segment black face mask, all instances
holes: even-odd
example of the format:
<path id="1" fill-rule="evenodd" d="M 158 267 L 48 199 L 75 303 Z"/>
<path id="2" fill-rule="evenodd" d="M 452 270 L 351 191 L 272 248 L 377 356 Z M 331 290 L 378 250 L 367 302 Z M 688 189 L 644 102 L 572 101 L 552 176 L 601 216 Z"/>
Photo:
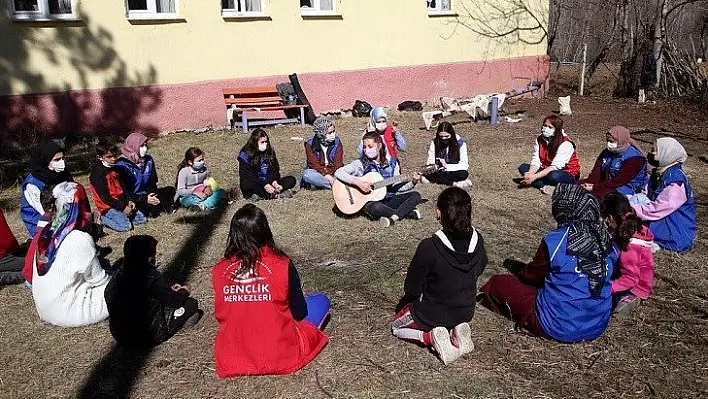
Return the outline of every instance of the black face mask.
<path id="1" fill-rule="evenodd" d="M 649 154 L 648 152 L 647 158 L 648 164 L 655 167 L 660 167 L 659 162 L 656 158 L 656 154 L 654 152 L 650 152 Z"/>

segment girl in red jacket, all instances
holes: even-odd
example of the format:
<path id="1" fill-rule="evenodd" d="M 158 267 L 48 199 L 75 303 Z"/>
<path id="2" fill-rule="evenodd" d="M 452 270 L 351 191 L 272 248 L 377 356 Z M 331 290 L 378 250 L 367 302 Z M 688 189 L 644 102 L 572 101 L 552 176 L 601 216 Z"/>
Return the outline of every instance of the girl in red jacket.
<path id="1" fill-rule="evenodd" d="M 654 236 L 648 227 L 644 226 L 641 220 L 635 213 L 626 197 L 616 192 L 610 192 L 604 197 L 602 203 L 602 214 L 613 234 L 614 239 L 620 249 L 619 276 L 613 281 L 611 290 L 615 303 L 614 313 L 619 314 L 627 313 L 640 304 L 642 300 L 646 300 L 652 292 L 654 276 L 654 260 L 652 250 Z"/>
<path id="2" fill-rule="evenodd" d="M 217 376 L 227 378 L 245 375 L 287 374 L 297 371 L 313 360 L 328 342 L 328 337 L 320 330 L 329 314 L 330 300 L 323 294 L 314 294 L 304 297 L 301 289 L 299 276 L 291 260 L 275 244 L 273 236 L 264 212 L 253 204 L 247 204 L 237 211 L 232 219 L 224 259 L 216 264 L 212 272 L 212 281 L 215 297 L 215 316 L 219 325 L 214 348 Z"/>

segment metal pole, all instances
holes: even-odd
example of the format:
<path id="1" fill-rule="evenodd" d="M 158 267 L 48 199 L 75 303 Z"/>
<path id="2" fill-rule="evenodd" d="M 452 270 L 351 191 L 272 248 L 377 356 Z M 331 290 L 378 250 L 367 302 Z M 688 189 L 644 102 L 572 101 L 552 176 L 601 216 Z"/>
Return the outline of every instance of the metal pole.
<path id="1" fill-rule="evenodd" d="M 499 100 L 496 96 L 496 95 L 492 97 L 491 104 L 491 124 L 494 125 L 498 125 L 498 118 L 499 104 Z"/>
<path id="2" fill-rule="evenodd" d="M 584 95 L 585 75 L 586 69 L 587 49 L 587 45 L 588 44 L 584 43 L 583 48 L 583 52 L 581 68 L 580 77 L 579 95 L 582 96 Z"/>

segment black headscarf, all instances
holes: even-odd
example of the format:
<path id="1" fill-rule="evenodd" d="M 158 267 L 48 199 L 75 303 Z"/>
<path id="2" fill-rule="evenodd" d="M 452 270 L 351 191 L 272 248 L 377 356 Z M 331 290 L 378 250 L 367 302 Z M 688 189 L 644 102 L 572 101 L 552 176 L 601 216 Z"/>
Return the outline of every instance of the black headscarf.
<path id="1" fill-rule="evenodd" d="M 612 247 L 612 239 L 601 219 L 601 207 L 598 199 L 588 191 L 577 185 L 571 184 L 559 184 L 554 191 L 552 198 L 552 213 L 560 228 L 570 225 L 567 241 L 567 254 L 577 258 L 579 270 L 587 277 L 591 295 L 595 298 L 600 296 L 606 277 L 607 271 L 603 260 Z"/>
<path id="2" fill-rule="evenodd" d="M 71 174 L 67 171 L 57 172 L 49 169 L 49 164 L 56 154 L 64 151 L 64 148 L 56 142 L 51 141 L 39 145 L 33 148 L 30 158 L 30 173 L 37 179 L 48 185 L 55 185 L 64 182 L 73 181 Z"/>

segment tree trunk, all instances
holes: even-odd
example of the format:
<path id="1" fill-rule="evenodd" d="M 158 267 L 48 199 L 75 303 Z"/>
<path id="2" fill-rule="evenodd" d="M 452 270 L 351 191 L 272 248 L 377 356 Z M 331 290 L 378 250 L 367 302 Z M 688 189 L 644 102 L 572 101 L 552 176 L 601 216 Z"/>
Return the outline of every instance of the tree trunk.
<path id="1" fill-rule="evenodd" d="M 656 10 L 656 14 L 654 22 L 653 49 L 653 57 L 656 63 L 654 89 L 659 89 L 661 82 L 663 60 L 664 46 L 666 31 L 666 19 L 668 12 L 668 0 L 660 0 Z"/>

